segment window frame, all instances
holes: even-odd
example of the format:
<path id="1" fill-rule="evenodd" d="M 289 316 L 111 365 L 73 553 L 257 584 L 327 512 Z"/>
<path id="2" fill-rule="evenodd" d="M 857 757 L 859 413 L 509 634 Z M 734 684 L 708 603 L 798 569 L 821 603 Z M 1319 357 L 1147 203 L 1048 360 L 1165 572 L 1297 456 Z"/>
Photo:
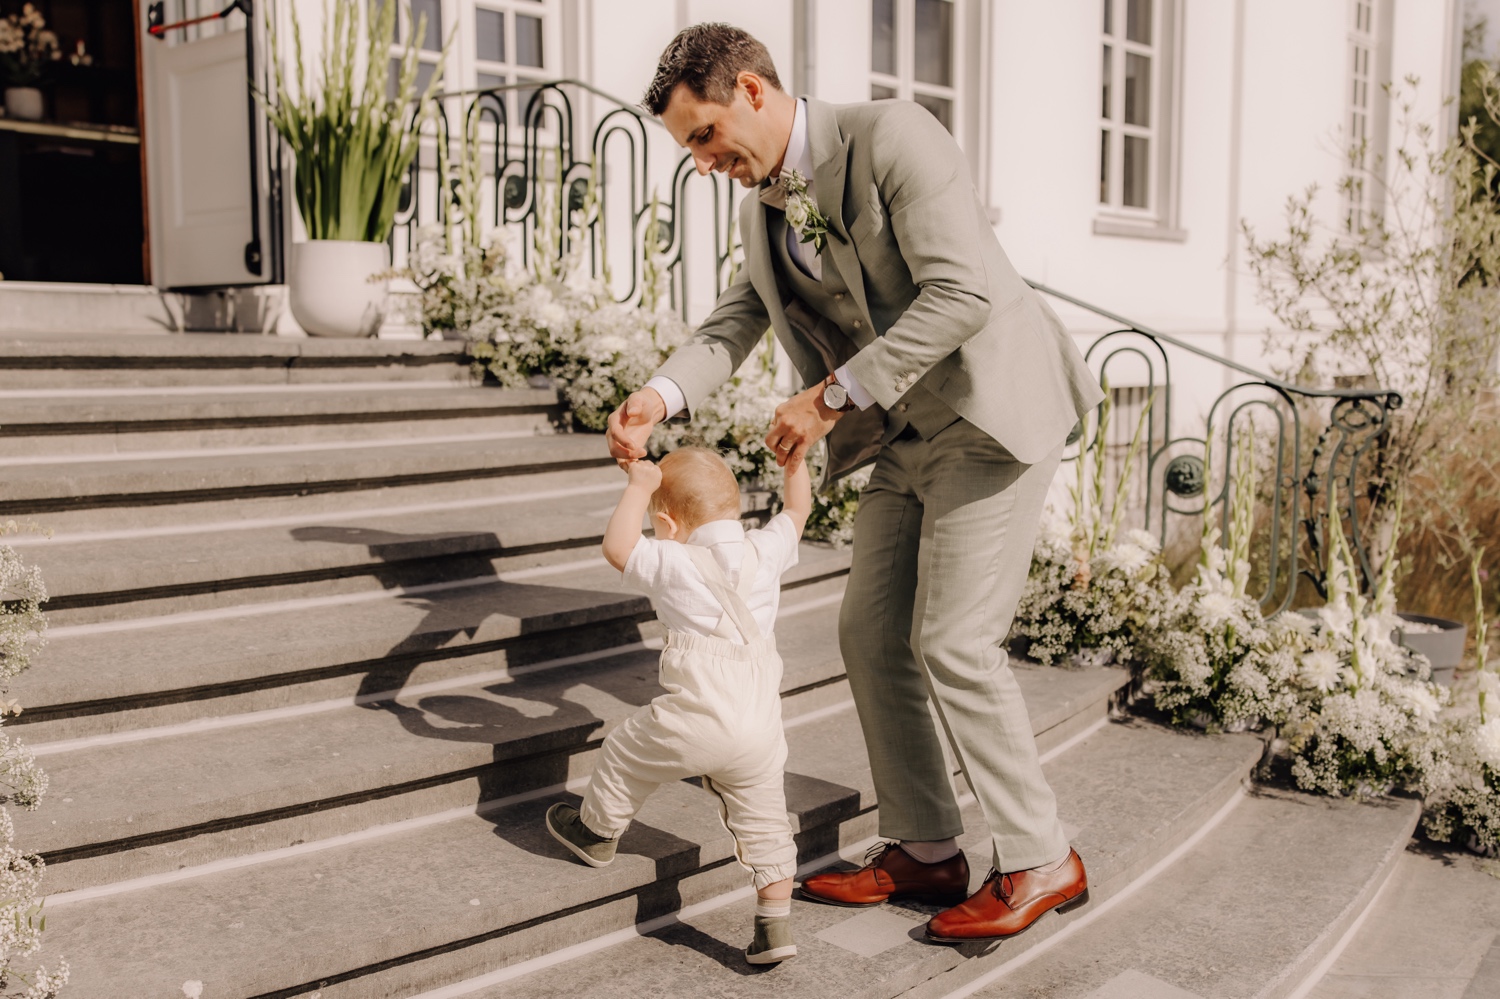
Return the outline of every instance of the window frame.
<path id="1" fill-rule="evenodd" d="M 1180 30 L 1182 0 L 1152 0 L 1152 43 L 1130 42 L 1126 37 L 1127 0 L 1104 0 L 1111 8 L 1111 33 L 1104 33 L 1103 5 L 1096 8 L 1101 16 L 1099 42 L 1093 59 L 1099 74 L 1094 92 L 1095 121 L 1090 172 L 1095 217 L 1094 234 L 1180 241 L 1187 237 L 1180 227 L 1180 165 L 1182 34 Z M 1127 57 L 1133 53 L 1151 59 L 1149 108 L 1149 126 L 1127 124 L 1124 119 Z M 1147 156 L 1146 207 L 1124 205 L 1124 139 L 1128 136 L 1142 136 L 1150 143 Z M 1103 49 L 1111 49 L 1109 116 L 1103 107 L 1104 75 Z M 1100 198 L 1101 169 L 1106 177 L 1108 201 Z M 1107 163 L 1102 163 L 1104 134 L 1110 135 Z"/>
<path id="2" fill-rule="evenodd" d="M 481 74 L 502 77 L 507 84 L 548 81 L 565 77 L 562 67 L 564 56 L 562 21 L 558 0 L 444 0 L 458 7 L 460 31 L 455 46 L 458 76 L 464 90 L 479 90 L 482 86 L 479 80 Z M 477 50 L 478 11 L 482 10 L 500 12 L 504 18 L 505 61 L 498 62 L 480 59 Z M 516 20 L 519 14 L 538 17 L 542 25 L 542 67 L 520 66 L 515 57 L 517 41 Z M 507 123 L 513 135 L 524 127 L 525 106 L 520 99 L 520 90 L 514 90 L 515 100 L 507 103 Z M 556 130 L 544 115 L 542 132 L 547 135 Z"/>
<path id="3" fill-rule="evenodd" d="M 873 37 L 871 41 L 871 63 L 868 83 L 871 88 L 878 86 L 895 91 L 895 98 L 914 101 L 918 95 L 950 101 L 950 120 L 947 126 L 961 147 L 967 149 L 970 143 L 970 129 L 966 127 L 968 108 L 966 86 L 968 69 L 966 51 L 962 39 L 964 26 L 968 23 L 970 0 L 942 0 L 951 7 L 949 49 L 951 62 L 950 85 L 946 86 L 917 81 L 915 77 L 916 61 L 916 0 L 892 0 L 895 8 L 896 75 L 876 71 L 873 65 Z M 870 1 L 871 21 L 873 26 L 873 0 Z M 870 100 L 883 99 L 874 97 L 872 92 Z"/>
<path id="4" fill-rule="evenodd" d="M 1392 0 L 1348 0 L 1349 17 L 1346 30 L 1343 117 L 1341 128 L 1346 138 L 1347 170 L 1358 185 L 1357 190 L 1346 189 L 1344 193 L 1344 226 L 1347 233 L 1358 233 L 1379 214 L 1384 180 L 1384 162 L 1389 125 L 1389 97 L 1384 84 L 1390 80 Z M 1361 28 L 1360 10 L 1366 11 L 1368 23 Z M 1356 120 L 1364 130 L 1362 136 L 1356 135 Z M 1359 104 L 1361 94 L 1365 100 L 1362 108 Z M 1362 139 L 1363 149 L 1355 148 Z"/>

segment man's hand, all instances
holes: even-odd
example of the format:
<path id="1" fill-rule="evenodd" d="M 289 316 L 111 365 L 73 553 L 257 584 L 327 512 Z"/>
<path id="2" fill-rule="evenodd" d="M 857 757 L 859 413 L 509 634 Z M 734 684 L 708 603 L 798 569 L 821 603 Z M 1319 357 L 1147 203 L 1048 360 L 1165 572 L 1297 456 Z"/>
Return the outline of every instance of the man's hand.
<path id="1" fill-rule="evenodd" d="M 765 440 L 776 455 L 777 463 L 789 473 L 794 472 L 804 459 L 807 451 L 811 446 L 828 434 L 842 414 L 828 408 L 822 400 L 826 381 L 815 385 L 779 405 L 776 409 L 771 429 Z"/>
<path id="2" fill-rule="evenodd" d="M 609 416 L 606 438 L 610 454 L 622 468 L 628 468 L 629 463 L 646 456 L 645 445 L 654 427 L 667 416 L 665 403 L 655 389 L 643 388 L 631 394 L 620 407 Z"/>

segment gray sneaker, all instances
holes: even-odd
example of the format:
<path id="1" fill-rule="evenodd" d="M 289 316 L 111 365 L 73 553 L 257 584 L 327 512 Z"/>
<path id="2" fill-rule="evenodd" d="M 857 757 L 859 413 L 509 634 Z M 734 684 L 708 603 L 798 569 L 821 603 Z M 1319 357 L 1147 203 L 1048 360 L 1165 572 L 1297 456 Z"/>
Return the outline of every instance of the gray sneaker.
<path id="1" fill-rule="evenodd" d="M 757 915 L 754 920 L 755 938 L 746 950 L 746 961 L 753 965 L 774 964 L 796 956 L 798 950 L 791 933 L 790 916 L 765 916 Z"/>
<path id="2" fill-rule="evenodd" d="M 615 856 L 618 840 L 599 837 L 583 824 L 576 807 L 563 803 L 556 803 L 547 811 L 545 819 L 546 828 L 553 838 L 563 845 L 582 861 L 592 867 L 601 868 L 611 863 Z"/>

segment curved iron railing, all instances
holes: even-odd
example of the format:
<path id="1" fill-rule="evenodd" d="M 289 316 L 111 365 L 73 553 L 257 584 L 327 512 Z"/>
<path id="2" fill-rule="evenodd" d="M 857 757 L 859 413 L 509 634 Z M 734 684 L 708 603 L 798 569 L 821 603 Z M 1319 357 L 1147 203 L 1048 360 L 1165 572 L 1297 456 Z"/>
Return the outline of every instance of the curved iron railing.
<path id="1" fill-rule="evenodd" d="M 1127 379 L 1137 402 L 1153 399 L 1138 483 L 1117 481 L 1111 489 L 1139 487 L 1138 522 L 1166 541 L 1174 519 L 1208 516 L 1215 505 L 1227 534 L 1231 487 L 1241 450 L 1227 445 L 1246 427 L 1255 434 L 1258 463 L 1265 462 L 1256 550 L 1262 604 L 1268 611 L 1290 607 L 1303 579 L 1325 597 L 1329 518 L 1339 516 L 1368 583 L 1374 580 L 1359 516 L 1380 485 L 1372 471 L 1386 425 L 1402 400 L 1397 392 L 1379 389 L 1314 389 L 1283 381 L 1035 281 L 1030 284 L 1039 291 L 1119 325 L 1094 339 L 1084 353 L 1102 380 L 1127 363 L 1137 368 Z M 409 175 L 392 241 L 410 251 L 417 226 L 451 218 L 453 198 L 439 196 L 453 181 L 436 175 L 440 164 L 454 163 L 449 112 L 461 113 L 465 136 L 477 119 L 491 137 L 485 166 L 490 226 L 520 226 L 522 258 L 536 251 L 533 238 L 539 217 L 547 185 L 554 203 L 565 205 L 564 221 L 584 206 L 592 185 L 601 204 L 586 229 L 588 259 L 593 275 L 606 277 L 618 301 L 641 299 L 648 234 L 658 244 L 657 263 L 669 272 L 671 303 L 688 319 L 690 284 L 697 279 L 715 298 L 732 281 L 739 249 L 734 228 L 736 199 L 730 182 L 722 176 L 696 177 L 691 157 L 683 155 L 670 167 L 651 161 L 650 131 L 661 124 L 625 102 L 576 79 L 445 93 Z M 1211 401 L 1201 435 L 1174 435 L 1172 357 L 1199 358 L 1241 378 Z M 706 238 L 711 244 L 711 284 L 695 271 L 692 202 L 706 194 L 711 209 Z M 606 103 L 585 143 L 569 90 Z M 610 211 L 622 196 L 629 240 L 606 240 Z M 520 92 L 520 127 L 510 127 L 511 92 Z M 566 220 L 551 251 L 568 254 Z M 1337 482 L 1340 509 L 1329 509 L 1330 484 Z M 667 193 L 652 199 L 664 179 Z M 1206 450 L 1216 467 L 1204 467 Z"/>
<path id="2" fill-rule="evenodd" d="M 593 184 L 604 206 L 585 227 L 589 263 L 595 275 L 609 275 L 612 293 L 623 303 L 641 299 L 648 235 L 656 237 L 658 263 L 670 274 L 670 302 L 687 319 L 691 284 L 701 276 L 692 268 L 694 235 L 712 243 L 712 270 L 702 278 L 703 298 L 714 299 L 732 281 L 738 244 L 734 236 L 735 198 L 730 180 L 720 175 L 698 178 L 690 156 L 669 164 L 651 160 L 650 129 L 664 129 L 659 122 L 629 104 L 581 81 L 565 79 L 543 82 L 525 82 L 438 95 L 439 113 L 424 127 L 422 146 L 407 175 L 392 234 L 393 249 L 411 252 L 419 226 L 452 219 L 453 198 L 439 196 L 438 165 L 456 163 L 456 133 L 449 114 L 462 115 L 463 136 L 476 121 L 481 127 L 489 225 L 520 225 L 523 262 L 535 251 L 535 236 L 538 215 L 547 186 L 564 212 L 556 252 L 561 256 L 573 249 L 566 241 L 571 217 L 583 206 Z M 585 142 L 573 97 L 585 94 L 605 102 L 609 109 L 598 116 Z M 629 239 L 607 239 L 611 208 L 624 196 Z M 697 193 L 710 199 L 709 230 L 696 234 L 692 207 Z M 513 126 L 510 94 L 517 94 L 519 126 Z M 658 231 L 646 233 L 653 217 Z"/>
<path id="3" fill-rule="evenodd" d="M 1336 515 L 1351 543 L 1367 586 L 1375 577 L 1361 528 L 1362 511 L 1381 486 L 1376 468 L 1383 431 L 1403 400 L 1398 392 L 1382 389 L 1315 389 L 1278 379 L 1040 283 L 1028 281 L 1035 290 L 1121 325 L 1095 338 L 1084 354 L 1104 381 L 1118 358 L 1132 357 L 1146 365 L 1145 392 L 1154 397 L 1164 431 L 1157 436 L 1154 417 L 1144 441 L 1142 522 L 1166 540 L 1172 515 L 1199 518 L 1218 505 L 1221 530 L 1228 531 L 1231 486 L 1242 452 L 1231 444 L 1243 430 L 1253 434 L 1257 466 L 1269 459 L 1271 474 L 1260 474 L 1262 522 L 1258 527 L 1257 559 L 1263 584 L 1260 601 L 1269 612 L 1291 607 L 1300 580 L 1308 580 L 1320 598 L 1327 595 L 1326 566 L 1330 520 Z M 1200 435 L 1173 436 L 1171 359 L 1176 352 L 1203 359 L 1243 377 L 1212 400 Z M 1330 484 L 1337 484 L 1338 510 L 1330 509 Z M 1137 370 L 1129 380 L 1138 384 L 1143 378 Z M 1204 467 L 1205 453 L 1216 467 Z M 1129 488 L 1130 483 L 1114 483 L 1114 488 Z"/>

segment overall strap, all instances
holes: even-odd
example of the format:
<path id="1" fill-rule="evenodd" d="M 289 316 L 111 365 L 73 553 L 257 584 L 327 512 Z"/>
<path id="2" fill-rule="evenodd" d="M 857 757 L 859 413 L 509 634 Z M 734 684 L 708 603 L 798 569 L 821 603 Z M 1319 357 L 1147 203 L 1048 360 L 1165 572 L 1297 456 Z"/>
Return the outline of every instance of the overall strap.
<path id="1" fill-rule="evenodd" d="M 723 571 L 708 548 L 697 545 L 684 545 L 685 550 L 701 574 L 708 588 L 724 610 L 713 637 L 728 638 L 737 630 L 747 644 L 761 640 L 762 633 L 751 612 L 746 599 L 752 591 L 759 561 L 758 552 L 748 540 L 743 543 L 743 553 L 738 588 L 731 587 Z"/>

